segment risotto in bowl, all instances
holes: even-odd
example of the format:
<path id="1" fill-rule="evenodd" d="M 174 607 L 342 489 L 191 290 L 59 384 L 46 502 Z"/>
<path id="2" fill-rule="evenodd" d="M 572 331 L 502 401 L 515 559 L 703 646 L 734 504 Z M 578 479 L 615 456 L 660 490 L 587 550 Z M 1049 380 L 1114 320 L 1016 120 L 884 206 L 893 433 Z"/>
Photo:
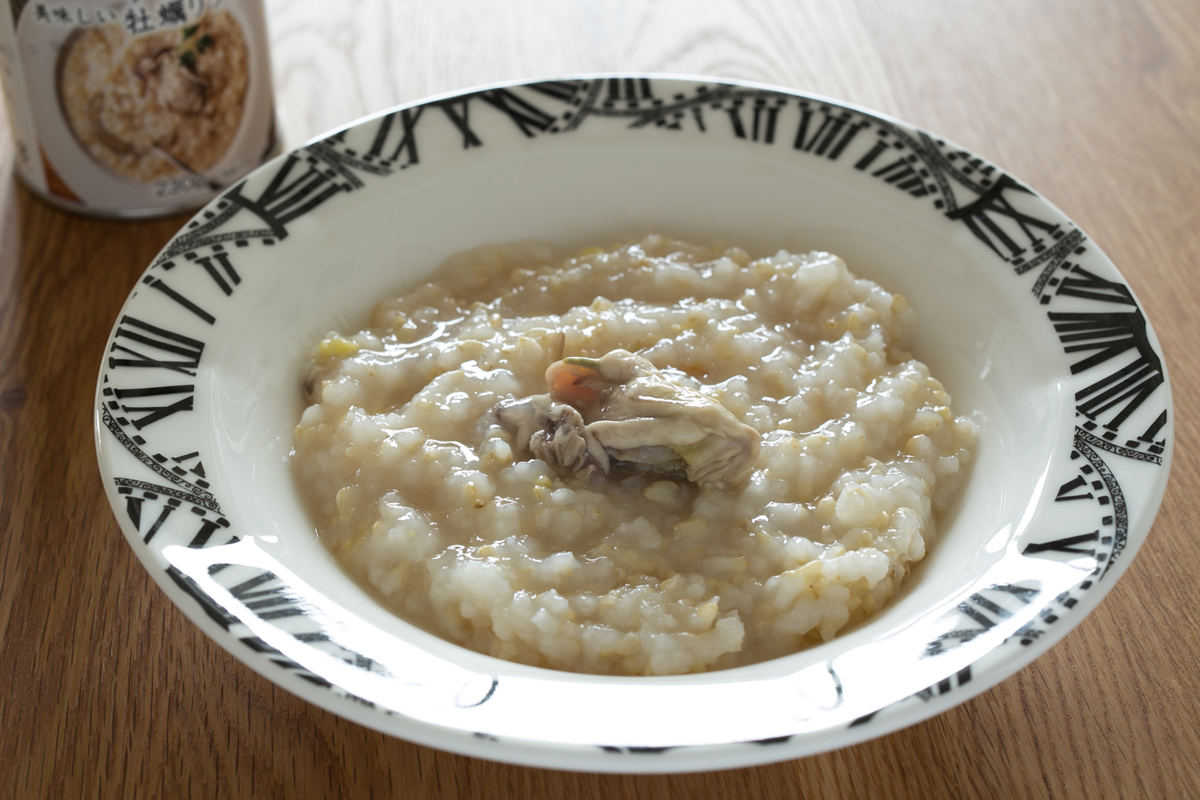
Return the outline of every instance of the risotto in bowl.
<path id="1" fill-rule="evenodd" d="M 1169 388 L 1155 336 L 1120 274 L 1078 227 L 1026 186 L 974 155 L 904 124 L 830 101 L 758 86 L 679 78 L 612 76 L 491 87 L 384 112 L 278 158 L 224 193 L 186 225 L 150 266 L 116 321 L 101 370 L 96 405 L 98 457 L 115 513 L 134 550 L 186 614 L 243 662 L 311 702 L 396 736 L 466 754 L 535 765 L 606 771 L 681 771 L 788 759 L 878 736 L 938 713 L 1009 676 L 1071 630 L 1113 585 L 1148 532 L 1165 484 L 1173 437 Z"/>
<path id="2" fill-rule="evenodd" d="M 883 606 L 935 536 L 935 515 L 953 499 L 976 440 L 975 424 L 953 413 L 945 388 L 906 350 L 915 316 L 905 299 L 855 275 L 832 253 L 778 254 L 753 260 L 743 249 L 702 247 L 652 235 L 638 242 L 558 260 L 545 253 L 483 250 L 461 256 L 429 282 L 380 306 L 362 332 L 328 335 L 314 348 L 305 410 L 296 429 L 294 464 L 324 541 L 349 571 L 404 617 L 455 642 L 501 658 L 566 670 L 627 674 L 688 673 L 780 656 L 825 639 Z"/>

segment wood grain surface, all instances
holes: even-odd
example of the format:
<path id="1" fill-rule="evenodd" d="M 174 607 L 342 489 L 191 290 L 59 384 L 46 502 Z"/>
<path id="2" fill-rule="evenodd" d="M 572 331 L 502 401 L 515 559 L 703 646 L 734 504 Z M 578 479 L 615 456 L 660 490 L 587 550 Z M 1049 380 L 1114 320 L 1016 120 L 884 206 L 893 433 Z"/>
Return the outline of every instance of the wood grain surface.
<path id="1" fill-rule="evenodd" d="M 612 70 L 690 73 L 758 80 L 823 94 L 900 117 L 983 154 L 1037 188 L 1082 226 L 1122 269 L 1163 342 L 1174 394 L 1177 440 L 1170 486 L 1149 540 L 1108 598 L 1066 639 L 1015 677 L 936 718 L 877 740 L 828 754 L 756 768 L 676 776 L 606 776 L 506 766 L 449 754 L 383 736 L 300 701 L 243 666 L 200 633 L 152 582 L 123 540 L 103 493 L 95 462 L 90 405 L 104 342 L 122 301 L 146 264 L 185 218 L 129 223 L 99 221 L 51 210 L 13 182 L 11 138 L 0 136 L 0 693 L 0 797 L 282 797 L 689 798 L 712 797 L 1057 797 L 1178 798 L 1200 796 L 1200 612 L 1200 544 L 1190 517 L 1200 490 L 1197 402 L 1200 360 L 1194 311 L 1200 298 L 1200 64 L 1200 5 L 1194 0 L 1076 0 L 791 2 L 787 1 L 429 2 L 274 0 L 268 4 L 277 95 L 289 146 L 382 107 L 472 85 L 534 76 Z"/>

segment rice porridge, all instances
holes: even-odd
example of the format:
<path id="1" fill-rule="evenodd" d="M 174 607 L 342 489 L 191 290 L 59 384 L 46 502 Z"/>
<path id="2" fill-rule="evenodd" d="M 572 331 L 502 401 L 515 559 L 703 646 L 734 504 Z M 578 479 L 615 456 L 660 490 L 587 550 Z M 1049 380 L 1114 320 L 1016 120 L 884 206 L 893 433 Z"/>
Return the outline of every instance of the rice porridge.
<path id="1" fill-rule="evenodd" d="M 365 331 L 329 335 L 314 348 L 305 387 L 308 405 L 295 430 L 293 467 L 321 538 L 345 569 L 400 616 L 442 637 L 499 658 L 578 672 L 656 675 L 719 669 L 776 657 L 825 640 L 883 606 L 936 537 L 936 516 L 955 498 L 976 441 L 975 425 L 953 412 L 944 387 L 907 350 L 915 316 L 905 299 L 852 274 L 837 256 L 820 252 L 751 258 L 743 249 L 703 246 L 652 236 L 637 242 L 555 261 L 546 247 L 484 248 L 452 259 L 424 285 L 379 305 Z"/>

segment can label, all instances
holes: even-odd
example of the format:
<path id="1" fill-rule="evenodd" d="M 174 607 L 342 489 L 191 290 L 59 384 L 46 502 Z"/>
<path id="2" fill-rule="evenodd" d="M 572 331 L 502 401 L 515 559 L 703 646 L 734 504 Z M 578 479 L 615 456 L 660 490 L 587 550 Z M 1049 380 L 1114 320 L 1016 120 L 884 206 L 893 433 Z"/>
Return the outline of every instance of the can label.
<path id="1" fill-rule="evenodd" d="M 56 203 L 95 213 L 133 217 L 200 205 L 260 163 L 275 146 L 273 94 L 262 0 L 167 0 L 132 2 L 8 0 L 0 11 L 0 65 L 16 148 L 17 171 L 31 188 Z"/>

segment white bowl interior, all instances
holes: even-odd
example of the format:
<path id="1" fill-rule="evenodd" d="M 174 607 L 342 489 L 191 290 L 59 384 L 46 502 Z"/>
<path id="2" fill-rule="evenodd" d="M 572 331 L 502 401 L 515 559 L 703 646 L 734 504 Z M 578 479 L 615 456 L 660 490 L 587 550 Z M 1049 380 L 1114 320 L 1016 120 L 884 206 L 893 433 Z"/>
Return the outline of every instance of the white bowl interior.
<path id="1" fill-rule="evenodd" d="M 413 170 L 360 197 L 354 195 L 292 224 L 291 239 L 260 252 L 222 319 L 221 331 L 208 345 L 196 408 L 203 409 L 213 488 L 239 529 L 308 583 L 360 618 L 466 664 L 517 673 L 532 669 L 493 661 L 429 636 L 396 619 L 344 574 L 317 540 L 293 481 L 287 456 L 301 405 L 302 358 L 314 341 L 328 330 L 352 328 L 364 320 L 375 302 L 412 284 L 454 252 L 483 244 L 534 238 L 567 247 L 627 240 L 648 232 L 736 243 L 758 256 L 780 249 L 829 250 L 844 257 L 853 270 L 907 296 L 920 316 L 916 353 L 948 387 L 958 408 L 981 423 L 980 449 L 959 508 L 945 519 L 941 537 L 900 596 L 882 613 L 832 642 L 786 659 L 741 670 L 780 674 L 901 628 L 918 613 L 946 603 L 1010 549 L 1031 513 L 1073 417 L 1072 399 L 1059 377 L 1067 373 L 1064 355 L 1043 345 L 1052 332 L 1046 317 L 999 261 L 962 226 L 929 214 L 927 200 L 910 199 L 869 177 L 809 156 L 792 163 L 749 145 L 743 151 L 701 137 L 671 138 L 669 133 L 647 132 L 636 141 L 544 142 L 526 150 L 481 150 L 436 170 Z"/>

